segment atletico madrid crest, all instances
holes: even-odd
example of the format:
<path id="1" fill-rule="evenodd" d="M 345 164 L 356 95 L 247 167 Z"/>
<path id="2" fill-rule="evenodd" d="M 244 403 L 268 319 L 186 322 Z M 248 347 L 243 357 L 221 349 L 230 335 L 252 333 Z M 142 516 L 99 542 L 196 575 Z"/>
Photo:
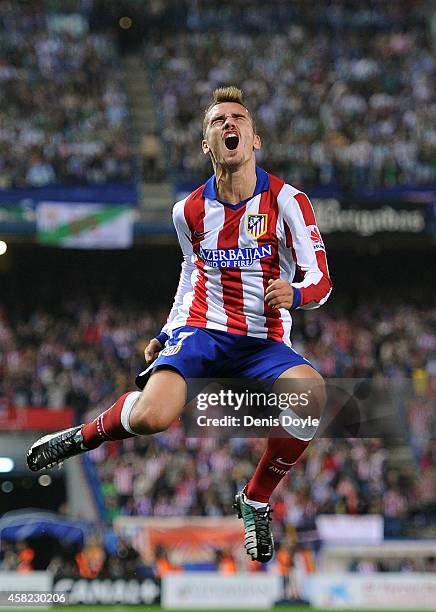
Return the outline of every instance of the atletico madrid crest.
<path id="1" fill-rule="evenodd" d="M 267 231 L 268 214 L 247 214 L 247 232 L 256 239 L 264 235 Z"/>

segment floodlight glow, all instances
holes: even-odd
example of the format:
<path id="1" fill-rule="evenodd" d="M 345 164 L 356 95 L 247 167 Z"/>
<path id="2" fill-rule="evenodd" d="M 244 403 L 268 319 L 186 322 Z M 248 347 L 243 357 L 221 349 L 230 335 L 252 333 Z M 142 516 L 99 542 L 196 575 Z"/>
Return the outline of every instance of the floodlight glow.
<path id="1" fill-rule="evenodd" d="M 49 475 L 45 474 L 42 475 L 38 477 L 38 483 L 42 486 L 48 486 L 52 483 L 52 479 Z"/>
<path id="2" fill-rule="evenodd" d="M 7 457 L 0 457 L 0 473 L 6 473 L 11 472 L 14 468 L 14 462 L 11 458 Z"/>

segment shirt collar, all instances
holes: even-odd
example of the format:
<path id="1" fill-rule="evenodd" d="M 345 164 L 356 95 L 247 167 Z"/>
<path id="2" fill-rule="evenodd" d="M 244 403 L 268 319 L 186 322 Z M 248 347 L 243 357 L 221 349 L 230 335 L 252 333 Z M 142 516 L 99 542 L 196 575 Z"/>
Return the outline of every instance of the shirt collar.
<path id="1" fill-rule="evenodd" d="M 246 202 L 261 193 L 269 190 L 269 176 L 267 172 L 258 166 L 256 166 L 256 184 L 255 189 L 253 195 L 238 204 L 230 204 L 226 202 L 221 202 L 217 197 L 215 182 L 215 175 L 212 175 L 205 184 L 203 190 L 202 195 L 206 198 L 211 200 L 215 200 L 219 201 L 224 204 L 230 206 L 237 206 L 241 204 Z"/>

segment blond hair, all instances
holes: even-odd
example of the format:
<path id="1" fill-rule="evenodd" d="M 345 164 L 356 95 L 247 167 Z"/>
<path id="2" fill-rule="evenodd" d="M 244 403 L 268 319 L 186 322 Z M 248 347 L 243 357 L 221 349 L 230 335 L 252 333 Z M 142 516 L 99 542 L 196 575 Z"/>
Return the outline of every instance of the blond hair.
<path id="1" fill-rule="evenodd" d="M 238 103 L 244 107 L 250 116 L 252 123 L 254 132 L 256 131 L 254 119 L 250 111 L 245 104 L 243 91 L 239 88 L 233 85 L 216 88 L 213 92 L 212 97 L 213 100 L 209 106 L 205 109 L 203 124 L 203 136 L 205 135 L 206 131 L 209 111 L 215 106 L 221 103 L 229 102 Z"/>

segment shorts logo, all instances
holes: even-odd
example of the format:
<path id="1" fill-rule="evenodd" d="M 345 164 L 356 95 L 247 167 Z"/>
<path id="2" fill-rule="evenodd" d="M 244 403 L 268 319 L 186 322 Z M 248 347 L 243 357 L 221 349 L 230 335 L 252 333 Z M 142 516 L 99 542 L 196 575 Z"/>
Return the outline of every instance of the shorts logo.
<path id="1" fill-rule="evenodd" d="M 267 231 L 268 214 L 247 214 L 247 231 L 250 235 L 256 239 L 264 235 Z"/>
<path id="2" fill-rule="evenodd" d="M 165 347 L 161 354 L 165 356 L 171 356 L 177 354 L 180 350 L 182 346 L 182 342 L 178 342 L 176 345 L 170 346 Z"/>
<path id="3" fill-rule="evenodd" d="M 172 356 L 176 354 L 181 350 L 183 341 L 188 337 L 194 333 L 192 332 L 181 332 L 179 335 L 179 339 L 177 343 L 174 345 L 168 344 L 170 345 L 165 346 L 165 347 L 161 353 L 161 355 L 168 356 Z"/>
<path id="4" fill-rule="evenodd" d="M 309 235 L 313 245 L 315 251 L 318 250 L 325 250 L 324 244 L 321 235 L 317 226 L 315 225 L 311 225 L 309 226 L 308 227 Z"/>

